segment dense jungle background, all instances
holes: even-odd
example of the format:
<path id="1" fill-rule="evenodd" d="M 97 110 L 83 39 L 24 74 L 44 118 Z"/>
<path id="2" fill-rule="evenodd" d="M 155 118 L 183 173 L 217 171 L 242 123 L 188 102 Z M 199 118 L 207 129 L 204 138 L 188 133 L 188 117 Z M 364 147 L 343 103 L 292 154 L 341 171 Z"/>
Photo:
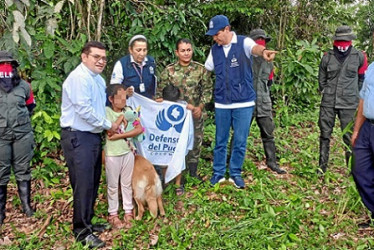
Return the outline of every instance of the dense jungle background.
<path id="1" fill-rule="evenodd" d="M 262 27 L 273 39 L 267 46 L 278 51 L 275 61 L 275 83 L 272 87 L 275 120 L 277 127 L 275 132 L 279 161 L 289 174 L 280 176 L 267 171 L 258 127 L 254 124 L 251 129 L 243 175 L 247 186 L 245 190 L 238 190 L 228 183 L 213 188 L 207 183 L 199 184 L 188 178 L 184 197 L 176 197 L 173 184 L 168 185 L 164 192 L 166 217 L 153 220 L 148 213 L 143 221 L 136 222 L 131 230 L 109 231 L 99 236 L 107 242 L 107 249 L 366 249 L 374 247 L 373 229 L 359 229 L 357 225 L 368 218 L 368 212 L 362 204 L 348 169 L 345 165 L 341 132 L 337 124 L 333 136 L 329 170 L 324 179 L 315 174 L 318 164 L 318 110 L 320 98 L 317 79 L 319 62 L 324 52 L 332 47 L 332 37 L 336 27 L 345 24 L 350 25 L 357 35 L 354 46 L 367 52 L 370 64 L 373 60 L 374 2 L 353 0 L 277 0 L 257 1 L 201 0 L 197 1 L 139 0 L 0 0 L 0 49 L 11 51 L 21 64 L 19 68 L 24 78 L 31 82 L 37 101 L 37 107 L 32 118 L 37 144 L 32 164 L 33 178 L 32 204 L 36 206 L 37 212 L 33 218 L 26 218 L 21 211 L 14 178 L 8 186 L 7 220 L 0 230 L 0 249 L 83 249 L 82 245 L 75 243 L 71 232 L 72 206 L 72 192 L 61 152 L 59 122 L 62 84 L 67 75 L 80 61 L 80 50 L 86 41 L 99 40 L 107 45 L 109 58 L 104 77 L 108 80 L 116 60 L 128 53 L 128 41 L 134 34 L 144 34 L 149 40 L 149 54 L 155 57 L 159 73 L 168 64 L 174 61 L 175 42 L 182 37 L 190 38 L 195 46 L 195 60 L 203 63 L 213 42 L 211 37 L 205 36 L 209 19 L 218 14 L 228 15 L 233 30 L 239 34 L 248 35 L 251 29 Z M 203 149 L 199 166 L 200 172 L 208 180 L 211 174 L 215 127 L 213 105 L 209 105 Z M 103 175 L 95 221 L 105 221 L 107 210 L 105 179 Z"/>

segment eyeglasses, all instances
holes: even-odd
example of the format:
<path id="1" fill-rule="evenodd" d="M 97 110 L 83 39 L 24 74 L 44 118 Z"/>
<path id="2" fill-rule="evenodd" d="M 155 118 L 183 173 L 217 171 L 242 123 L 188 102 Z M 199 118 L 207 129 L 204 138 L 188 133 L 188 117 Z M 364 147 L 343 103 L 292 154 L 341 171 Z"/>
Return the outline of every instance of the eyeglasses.
<path id="1" fill-rule="evenodd" d="M 108 59 L 106 58 L 108 57 L 102 57 L 99 55 L 98 55 L 94 54 L 96 55 L 88 54 L 88 56 L 92 56 L 94 58 L 95 62 L 99 62 L 101 60 L 105 63 L 106 63 Z"/>

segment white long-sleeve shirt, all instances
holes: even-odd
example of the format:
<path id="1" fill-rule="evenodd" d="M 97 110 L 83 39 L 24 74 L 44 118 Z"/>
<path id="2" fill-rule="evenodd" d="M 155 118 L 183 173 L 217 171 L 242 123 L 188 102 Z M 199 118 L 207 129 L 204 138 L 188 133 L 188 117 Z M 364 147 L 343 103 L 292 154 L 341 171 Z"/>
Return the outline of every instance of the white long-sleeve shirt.
<path id="1" fill-rule="evenodd" d="M 105 108 L 106 98 L 105 87 L 106 89 L 105 81 L 99 74 L 95 74 L 91 71 L 82 63 L 71 72 L 63 84 L 61 112 L 60 123 L 61 128 L 68 127 L 81 131 L 85 131 L 95 133 L 100 133 L 105 129 L 107 130 L 111 128 L 111 122 L 105 118 Z"/>

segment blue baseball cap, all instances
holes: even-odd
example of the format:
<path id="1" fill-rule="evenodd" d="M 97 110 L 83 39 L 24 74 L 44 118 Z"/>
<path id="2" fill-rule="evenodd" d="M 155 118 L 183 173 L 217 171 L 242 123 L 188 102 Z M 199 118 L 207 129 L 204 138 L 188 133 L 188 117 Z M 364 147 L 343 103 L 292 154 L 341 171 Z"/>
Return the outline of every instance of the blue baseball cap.
<path id="1" fill-rule="evenodd" d="M 205 35 L 213 36 L 217 34 L 219 30 L 220 30 L 231 24 L 229 24 L 229 20 L 226 16 L 222 15 L 216 15 L 210 20 L 209 25 L 209 29 L 207 33 Z"/>

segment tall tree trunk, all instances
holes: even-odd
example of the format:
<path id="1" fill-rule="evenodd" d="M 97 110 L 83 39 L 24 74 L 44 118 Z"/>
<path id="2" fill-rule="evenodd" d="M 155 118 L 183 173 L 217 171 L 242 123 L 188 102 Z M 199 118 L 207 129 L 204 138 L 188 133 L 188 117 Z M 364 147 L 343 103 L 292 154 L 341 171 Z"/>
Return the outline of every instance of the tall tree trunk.
<path id="1" fill-rule="evenodd" d="M 68 1 L 68 3 L 70 14 L 70 23 L 71 21 L 70 26 L 71 24 L 70 35 L 69 40 L 70 40 L 74 39 L 72 38 L 75 37 L 75 23 L 73 10 L 72 10 L 70 1 Z"/>
<path id="2" fill-rule="evenodd" d="M 98 19 L 97 23 L 96 38 L 97 41 L 100 41 L 101 37 L 102 23 L 103 12 L 104 8 L 105 0 L 101 0 L 100 5 L 100 7 Z"/>
<path id="3" fill-rule="evenodd" d="M 279 34 L 277 44 L 278 42 L 277 46 L 278 50 L 282 51 L 284 47 L 285 36 L 287 20 L 288 10 L 287 5 L 283 5 L 285 6 L 281 8 L 281 14 L 279 28 Z M 280 72 L 280 81 L 282 84 L 282 98 L 284 103 L 286 103 L 285 95 L 285 91 L 286 89 L 285 84 L 283 80 L 284 75 L 283 72 L 282 66 L 281 65 Z"/>
<path id="4" fill-rule="evenodd" d="M 78 12 L 79 14 L 77 15 L 78 19 L 77 17 L 78 25 L 78 31 L 81 31 L 82 29 L 82 27 L 87 27 L 86 23 L 85 22 L 86 17 L 85 19 L 86 14 L 85 16 L 85 11 L 83 11 L 83 7 L 84 3 L 82 3 L 79 1 L 75 1 L 76 7 L 77 5 Z"/>
<path id="5" fill-rule="evenodd" d="M 91 41 L 90 24 L 91 24 L 91 12 L 92 2 L 93 1 L 89 0 L 87 2 L 87 33 L 88 41 Z"/>

